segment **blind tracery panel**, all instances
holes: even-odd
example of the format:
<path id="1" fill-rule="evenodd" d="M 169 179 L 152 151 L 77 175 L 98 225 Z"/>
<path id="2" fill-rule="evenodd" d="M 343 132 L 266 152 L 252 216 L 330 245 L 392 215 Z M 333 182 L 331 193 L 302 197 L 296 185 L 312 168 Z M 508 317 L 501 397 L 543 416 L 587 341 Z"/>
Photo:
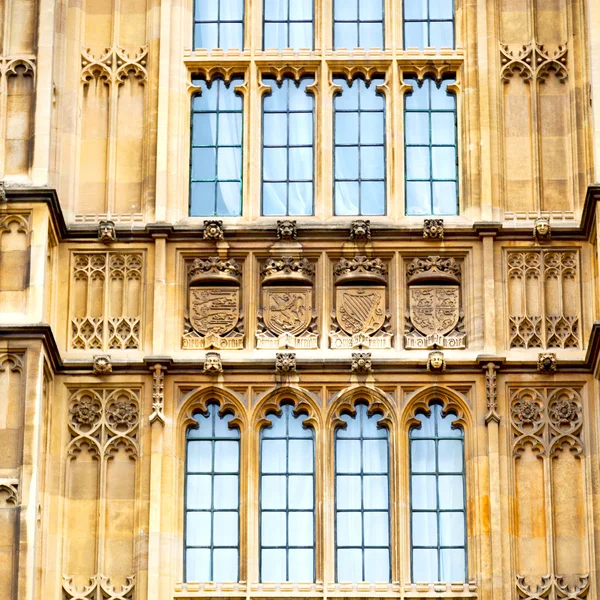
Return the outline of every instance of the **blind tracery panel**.
<path id="1" fill-rule="evenodd" d="M 314 563 L 315 533 L 315 488 L 314 475 L 315 469 L 314 430 L 303 426 L 306 415 L 294 415 L 292 405 L 282 405 L 280 415 L 268 415 L 267 418 L 273 425 L 261 428 L 260 475 L 260 581 L 280 582 L 284 581 L 311 582 L 315 580 Z"/>
<path id="2" fill-rule="evenodd" d="M 208 404 L 208 415 L 198 414 L 194 416 L 198 426 L 189 428 L 187 432 L 185 523 L 185 581 L 208 581 L 225 582 L 239 581 L 239 492 L 240 430 L 229 428 L 228 423 L 233 419 L 232 415 L 219 416 L 217 404 Z"/>
<path id="3" fill-rule="evenodd" d="M 409 434 L 410 444 L 412 572 L 412 582 L 449 582 L 466 581 L 466 526 L 464 448 L 464 435 L 462 429 L 451 427 L 456 417 L 450 414 L 442 415 L 442 407 L 438 404 L 433 404 L 430 415 L 418 414 L 414 417 L 421 422 L 420 427 L 412 427 Z"/>
<path id="4" fill-rule="evenodd" d="M 387 428 L 377 427 L 382 415 L 369 416 L 367 406 L 360 403 L 356 408 L 356 416 L 344 415 L 340 417 L 346 424 L 346 428 L 337 428 L 335 434 L 335 460 L 336 562 L 337 582 L 351 581 L 389 582 L 391 577 L 390 552 L 389 475 L 389 436 Z"/>

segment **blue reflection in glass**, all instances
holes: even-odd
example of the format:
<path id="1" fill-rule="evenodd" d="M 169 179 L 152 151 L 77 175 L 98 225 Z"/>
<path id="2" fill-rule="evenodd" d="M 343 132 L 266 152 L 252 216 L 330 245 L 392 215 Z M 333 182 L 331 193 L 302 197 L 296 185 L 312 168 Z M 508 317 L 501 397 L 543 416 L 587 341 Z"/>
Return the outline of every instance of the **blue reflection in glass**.
<path id="1" fill-rule="evenodd" d="M 304 48 L 313 49 L 313 0 L 264 0 L 264 9 L 263 49 L 274 48 L 280 50 L 287 48 L 299 49 Z"/>
<path id="2" fill-rule="evenodd" d="M 203 48 L 210 49 L 221 48 L 225 50 L 234 49 L 243 49 L 244 21 L 244 0 L 195 0 L 194 17 L 194 42 L 195 48 Z"/>
<path id="3" fill-rule="evenodd" d="M 384 15 L 383 0 L 334 0 L 334 48 L 384 48 Z"/>
<path id="4" fill-rule="evenodd" d="M 454 0 L 404 0 L 404 48 L 416 47 L 420 49 L 427 47 L 454 47 Z"/>

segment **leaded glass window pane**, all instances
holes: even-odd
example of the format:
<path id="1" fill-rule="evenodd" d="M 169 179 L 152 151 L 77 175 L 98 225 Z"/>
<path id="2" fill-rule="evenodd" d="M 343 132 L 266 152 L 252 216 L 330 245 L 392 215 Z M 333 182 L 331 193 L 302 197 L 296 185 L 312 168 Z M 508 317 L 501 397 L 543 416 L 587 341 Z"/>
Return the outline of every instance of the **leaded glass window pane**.
<path id="1" fill-rule="evenodd" d="M 334 0 L 334 48 L 384 48 L 384 9 L 383 0 Z"/>
<path id="2" fill-rule="evenodd" d="M 304 427 L 305 415 L 294 416 L 292 405 L 282 405 L 280 415 L 267 416 L 272 425 L 261 430 L 260 479 L 260 571 L 262 582 L 313 582 L 315 577 L 314 564 L 315 534 L 315 479 L 314 432 L 312 428 Z"/>
<path id="3" fill-rule="evenodd" d="M 422 49 L 426 47 L 454 47 L 454 0 L 404 0 L 404 48 L 416 47 Z"/>
<path id="4" fill-rule="evenodd" d="M 211 50 L 219 47 L 224 50 L 235 49 L 243 49 L 244 43 L 244 0 L 195 0 L 194 9 L 194 42 L 195 48 L 205 48 Z"/>
<path id="5" fill-rule="evenodd" d="M 391 577 L 390 556 L 389 473 L 389 445 L 387 428 L 377 427 L 382 415 L 368 415 L 367 407 L 363 404 L 356 406 L 356 416 L 344 415 L 340 418 L 346 423 L 346 428 L 337 428 L 335 435 L 335 459 L 336 555 L 337 582 L 351 581 L 389 582 Z"/>
<path id="6" fill-rule="evenodd" d="M 384 215 L 386 210 L 385 98 L 376 89 L 384 80 L 374 79 L 367 84 L 361 79 L 356 79 L 349 84 L 345 78 L 335 78 L 333 82 L 342 89 L 334 98 L 334 202 L 336 215 Z"/>
<path id="7" fill-rule="evenodd" d="M 297 83 L 289 78 L 283 79 L 279 85 L 274 78 L 264 78 L 263 83 L 271 87 L 271 92 L 263 97 L 263 145 L 262 164 L 263 171 L 262 212 L 264 216 L 305 216 L 313 214 L 314 181 L 314 96 L 307 90 L 315 81 L 311 78 L 303 78 Z"/>
<path id="8" fill-rule="evenodd" d="M 280 50 L 287 48 L 299 49 L 304 48 L 313 49 L 313 0 L 264 0 L 264 14 L 263 45 L 264 49 L 273 48 Z"/>
<path id="9" fill-rule="evenodd" d="M 197 80 L 193 83 L 200 88 L 201 92 L 192 98 L 192 120 L 190 170 L 190 216 L 237 216 L 241 215 L 242 195 L 242 136 L 243 98 L 235 92 L 235 87 L 243 82 L 241 78 L 234 78 L 227 84 L 219 78 L 209 83 L 203 80 Z"/>
<path id="10" fill-rule="evenodd" d="M 238 581 L 239 577 L 239 486 L 240 440 L 239 430 L 227 426 L 233 417 L 229 415 L 219 416 L 217 404 L 209 404 L 207 415 L 196 414 L 194 418 L 198 427 L 190 427 L 187 432 L 185 517 L 185 581 L 205 581 L 227 582 Z"/>
<path id="11" fill-rule="evenodd" d="M 416 416 L 422 425 L 410 429 L 411 518 L 412 540 L 412 582 L 447 582 L 466 581 L 466 519 L 465 496 L 464 440 L 463 429 L 451 427 L 456 417 L 449 414 L 443 416 L 441 405 L 433 404 L 430 416 L 420 414 Z"/>
<path id="12" fill-rule="evenodd" d="M 456 215 L 458 210 L 458 173 L 456 96 L 447 89 L 455 81 L 450 79 L 445 79 L 438 85 L 432 78 L 425 78 L 420 84 L 416 78 L 407 78 L 413 89 L 405 97 L 405 171 L 407 215 Z"/>

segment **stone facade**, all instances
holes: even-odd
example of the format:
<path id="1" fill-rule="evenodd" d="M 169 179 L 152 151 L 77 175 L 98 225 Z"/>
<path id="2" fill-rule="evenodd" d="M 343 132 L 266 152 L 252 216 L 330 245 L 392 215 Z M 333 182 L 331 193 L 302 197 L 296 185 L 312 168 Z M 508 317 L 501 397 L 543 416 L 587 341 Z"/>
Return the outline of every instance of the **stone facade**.
<path id="1" fill-rule="evenodd" d="M 193 0 L 0 0 L 0 598 L 8 600 L 162 600 L 202 598 L 470 598 L 483 600 L 598 599 L 600 580 L 600 429 L 600 290 L 598 277 L 600 177 L 600 3 L 593 1 L 455 1 L 456 49 L 403 50 L 401 2 L 385 1 L 387 49 L 332 49 L 332 0 L 316 2 L 315 50 L 262 50 L 262 3 L 246 1 L 245 49 L 227 51 L 192 49 Z M 262 76 L 315 78 L 315 216 L 289 219 L 260 217 L 260 160 L 244 159 L 242 217 L 189 217 L 190 105 L 195 74 L 207 79 L 242 76 L 245 157 L 260 157 L 260 133 Z M 259 582 L 259 431 L 284 402 L 292 405 L 314 427 L 317 466 L 314 582 Z M 408 430 L 435 403 L 464 430 L 467 525 L 467 576 L 463 582 L 412 581 Z M 391 581 L 340 583 L 335 572 L 334 430 L 363 402 L 389 432 Z M 184 581 L 186 429 L 214 402 L 240 432 L 240 581 L 219 583 Z M 458 102 L 459 214 L 438 221 L 405 215 L 403 100 L 413 76 L 440 78 L 452 73 Z M 333 215 L 333 75 L 370 80 L 378 76 L 387 102 L 387 216 L 364 219 Z M 219 318 L 208 317 L 201 306 L 218 306 Z"/>

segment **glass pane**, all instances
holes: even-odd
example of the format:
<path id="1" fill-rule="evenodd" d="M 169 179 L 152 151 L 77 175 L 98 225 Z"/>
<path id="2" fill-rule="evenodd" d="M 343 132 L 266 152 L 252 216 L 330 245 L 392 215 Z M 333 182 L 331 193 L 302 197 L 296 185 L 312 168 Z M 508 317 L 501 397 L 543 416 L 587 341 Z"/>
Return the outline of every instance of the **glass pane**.
<path id="1" fill-rule="evenodd" d="M 195 20 L 200 21 L 215 21 L 218 19 L 218 15 L 219 3 L 212 0 L 195 0 L 195 5 L 194 10 Z"/>
<path id="2" fill-rule="evenodd" d="M 390 582 L 390 567 L 389 550 L 385 549 L 366 549 L 364 553 L 365 567 L 365 581 L 374 582 Z"/>
<path id="3" fill-rule="evenodd" d="M 267 93 L 263 98 L 263 108 L 264 112 L 276 112 L 281 111 L 285 112 L 287 108 L 287 91 L 289 80 L 284 80 L 282 87 L 278 86 L 275 80 L 264 77 L 264 84 L 270 86 L 270 93 Z"/>
<path id="4" fill-rule="evenodd" d="M 192 146 L 212 146 L 216 145 L 217 137 L 217 118 L 215 114 L 205 113 L 195 113 L 192 118 Z"/>
<path id="5" fill-rule="evenodd" d="M 225 476 L 214 476 L 214 509 L 237 509 L 239 505 L 238 498 L 239 486 L 238 475 L 229 475 Z"/>
<path id="6" fill-rule="evenodd" d="M 313 545 L 314 541 L 314 533 L 313 512 L 290 512 L 288 520 L 289 542 L 289 546 L 305 547 L 309 547 Z"/>
<path id="7" fill-rule="evenodd" d="M 446 113 L 432 113 L 431 118 L 431 122 L 432 144 L 447 144 L 454 145 L 456 141 L 455 118 L 453 111 Z"/>
<path id="8" fill-rule="evenodd" d="M 287 181 L 287 153 L 285 149 L 279 148 L 264 148 L 263 153 L 263 181 Z"/>
<path id="9" fill-rule="evenodd" d="M 464 491 L 463 476 L 439 476 L 439 503 L 440 509 L 464 509 Z"/>
<path id="10" fill-rule="evenodd" d="M 202 179 L 214 179 L 216 176 L 216 163 L 217 151 L 213 148 L 192 148 L 192 178 L 197 180 Z"/>
<path id="11" fill-rule="evenodd" d="M 216 415 L 214 426 L 215 424 L 215 437 L 223 437 L 230 438 L 239 439 L 239 430 L 237 427 L 231 428 L 229 427 L 229 423 L 234 417 L 230 414 L 222 416 L 222 418 Z M 212 411 L 217 414 L 218 408 L 213 405 Z"/>
<path id="12" fill-rule="evenodd" d="M 284 473 L 286 470 L 287 448 L 285 440 L 272 440 L 266 439 L 262 441 L 261 460 L 263 473 Z"/>
<path id="13" fill-rule="evenodd" d="M 313 582 L 314 578 L 314 551 L 311 549 L 290 549 L 288 562 L 289 566 L 289 581 L 296 582 Z"/>
<path id="14" fill-rule="evenodd" d="M 429 144 L 429 114 L 424 112 L 408 112 L 405 116 L 405 128 L 406 144 Z M 433 117 L 443 116 L 445 117 L 448 115 L 442 114 L 434 114 Z M 434 142 L 438 144 L 443 142 Z"/>
<path id="15" fill-rule="evenodd" d="M 435 432 L 434 419 L 423 414 L 418 414 L 415 418 L 421 422 L 421 426 L 419 428 L 413 427 L 410 432 L 410 438 L 428 438 L 435 437 Z"/>
<path id="16" fill-rule="evenodd" d="M 239 468 L 239 443 L 236 441 L 215 441 L 215 472 L 237 472 Z"/>
<path id="17" fill-rule="evenodd" d="M 345 145 L 358 144 L 359 138 L 359 114 L 354 112 L 344 113 L 346 112 L 337 112 L 335 116 L 335 141 L 336 145 Z"/>
<path id="18" fill-rule="evenodd" d="M 382 144 L 384 139 L 384 117 L 382 112 L 360 112 L 360 138 L 361 144 Z"/>
<path id="19" fill-rule="evenodd" d="M 444 549 L 440 551 L 441 581 L 450 582 L 465 582 L 465 554 L 464 550 L 452 549 Z"/>
<path id="20" fill-rule="evenodd" d="M 464 513 L 460 512 L 444 512 L 440 514 L 440 542 L 442 546 L 463 546 L 465 543 L 465 532 L 464 528 L 465 522 L 464 517 Z"/>
<path id="21" fill-rule="evenodd" d="M 359 17 L 361 21 L 383 21 L 383 0 L 359 0 Z"/>
<path id="22" fill-rule="evenodd" d="M 238 575 L 239 570 L 238 563 L 238 553 L 237 549 L 226 549 L 220 548 L 214 550 L 213 561 L 213 581 L 218 582 L 237 582 L 239 578 Z"/>
<path id="23" fill-rule="evenodd" d="M 361 470 L 361 445 L 360 441 L 350 440 L 338 440 L 336 443 L 336 453 L 337 473 L 359 473 Z"/>
<path id="24" fill-rule="evenodd" d="M 186 544 L 190 546 L 209 546 L 211 543 L 211 512 L 188 512 L 186 515 Z"/>
<path id="25" fill-rule="evenodd" d="M 338 582 L 357 582 L 363 580 L 362 567 L 362 551 L 359 549 L 340 549 L 337 553 L 337 578 Z"/>
<path id="26" fill-rule="evenodd" d="M 356 182 L 336 182 L 335 187 L 335 211 L 336 215 L 358 215 L 359 184 Z"/>
<path id="27" fill-rule="evenodd" d="M 444 417 L 438 419 L 438 432 L 440 437 L 450 437 L 463 438 L 463 432 L 461 428 L 452 426 L 455 421 L 456 421 L 457 417 L 451 414 L 448 414 Z"/>
<path id="28" fill-rule="evenodd" d="M 219 47 L 226 51 L 232 49 L 243 49 L 243 25 L 240 23 L 220 23 L 220 42 Z"/>
<path id="29" fill-rule="evenodd" d="M 304 216 L 313 214 L 313 186 L 312 182 L 306 183 L 300 183 L 290 182 L 289 187 L 289 207 L 288 212 L 290 216 Z"/>
<path id="30" fill-rule="evenodd" d="M 186 549 L 186 582 L 206 582 L 211 580 L 210 570 L 211 562 L 209 549 Z M 237 581 L 237 574 L 235 578 Z"/>
<path id="31" fill-rule="evenodd" d="M 454 147 L 432 147 L 432 174 L 434 179 L 456 179 L 456 156 Z"/>
<path id="32" fill-rule="evenodd" d="M 312 23 L 290 23 L 289 28 L 289 47 L 296 49 L 301 49 L 305 48 L 312 49 L 313 43 L 313 32 Z"/>
<path id="33" fill-rule="evenodd" d="M 365 440 L 363 443 L 363 468 L 365 473 L 387 473 L 388 467 L 388 447 L 386 442 L 382 440 Z"/>
<path id="34" fill-rule="evenodd" d="M 387 547 L 389 544 L 389 516 L 387 512 L 365 512 L 364 517 L 364 546 L 378 546 Z"/>
<path id="35" fill-rule="evenodd" d="M 444 80 L 442 83 L 440 88 L 437 88 L 433 82 L 430 82 L 432 88 L 431 101 L 431 108 L 435 110 L 450 110 L 454 111 L 456 107 L 456 99 L 454 95 L 446 91 L 448 85 L 455 82 L 452 80 Z"/>
<path id="36" fill-rule="evenodd" d="M 284 512 L 261 512 L 261 544 L 263 547 L 274 546 L 285 546 L 287 542 L 286 531 L 286 524 L 287 514 Z"/>
<path id="37" fill-rule="evenodd" d="M 358 47 L 358 26 L 354 23 L 336 23 L 334 27 L 334 43 L 336 49 L 343 48 L 352 49 Z"/>
<path id="38" fill-rule="evenodd" d="M 431 19 L 442 19 L 453 20 L 453 0 L 429 0 L 429 11 Z"/>
<path id="39" fill-rule="evenodd" d="M 416 79 L 407 79 L 407 83 L 412 86 L 412 92 L 406 95 L 405 100 L 405 106 L 407 110 L 430 109 L 429 102 L 430 94 L 429 90 L 430 86 L 430 80 L 425 79 L 420 87 Z"/>
<path id="40" fill-rule="evenodd" d="M 358 0 L 335 0 L 334 5 L 334 16 L 335 20 L 352 21 L 356 21 L 358 18 Z"/>
<path id="41" fill-rule="evenodd" d="M 196 25 L 195 30 L 195 44 L 196 48 L 200 48 L 213 49 L 218 47 L 218 25 L 216 24 L 206 24 Z"/>
<path id="42" fill-rule="evenodd" d="M 420 512 L 412 514 L 412 537 L 414 546 L 437 546 L 438 535 L 437 528 L 437 513 L 433 512 Z"/>
<path id="43" fill-rule="evenodd" d="M 218 134 L 218 143 L 223 146 L 232 145 L 237 146 L 241 145 L 242 119 L 242 115 L 238 113 L 220 113 L 218 117 L 218 125 L 219 129 Z"/>
<path id="44" fill-rule="evenodd" d="M 360 512 L 338 512 L 337 517 L 336 529 L 337 533 L 337 546 L 362 546 L 362 520 Z"/>
<path id="45" fill-rule="evenodd" d="M 432 22 L 430 25 L 430 46 L 437 48 L 444 47 L 454 47 L 453 38 L 453 27 L 452 23 L 446 22 Z"/>
<path id="46" fill-rule="evenodd" d="M 288 13 L 288 0 L 264 0 L 264 16 L 265 20 L 273 20 L 278 21 L 287 20 L 289 16 Z"/>
<path id="47" fill-rule="evenodd" d="M 413 575 L 412 580 L 416 583 L 429 583 L 438 581 L 438 558 L 436 549 L 415 549 L 413 552 L 413 562 L 412 567 Z"/>
<path id="48" fill-rule="evenodd" d="M 437 509 L 437 493 L 436 480 L 435 476 L 412 476 L 411 481 L 412 488 L 411 491 L 411 504 L 413 509 Z"/>
<path id="49" fill-rule="evenodd" d="M 362 182 L 360 187 L 361 189 L 361 215 L 383 215 L 385 212 L 385 182 Z"/>
<path id="50" fill-rule="evenodd" d="M 262 550 L 261 555 L 261 582 L 277 582 L 286 581 L 286 549 L 276 550 L 272 550 Z"/>
<path id="51" fill-rule="evenodd" d="M 407 179 L 416 180 L 414 179 L 429 180 L 431 175 L 430 168 L 430 148 L 417 146 L 418 147 L 406 147 L 406 175 Z"/>
<path id="52" fill-rule="evenodd" d="M 263 186 L 263 214 L 266 216 L 281 216 L 286 215 L 287 184 L 283 183 L 265 183 Z"/>
<path id="53" fill-rule="evenodd" d="M 282 415 L 280 416 L 273 414 L 268 415 L 268 419 L 272 425 L 266 426 L 261 430 L 261 434 L 263 438 L 269 438 L 286 437 L 286 420 L 282 410 Z"/>
<path id="54" fill-rule="evenodd" d="M 262 508 L 267 509 L 286 509 L 286 481 L 285 476 L 263 476 L 261 482 L 262 487 L 261 492 L 262 504 Z"/>
<path id="55" fill-rule="evenodd" d="M 463 468 L 463 448 L 462 441 L 458 440 L 440 440 L 438 448 L 439 449 L 438 466 L 440 472 L 462 472 Z"/>
<path id="56" fill-rule="evenodd" d="M 458 205 L 457 204 L 457 186 L 456 182 L 435 182 L 433 185 L 433 191 L 434 195 L 433 200 L 433 204 L 434 214 L 439 215 L 452 215 L 457 214 Z"/>
<path id="57" fill-rule="evenodd" d="M 312 427 L 304 427 L 303 424 L 305 422 L 307 417 L 304 414 L 299 416 L 290 418 L 288 425 L 289 436 L 294 437 L 313 438 L 313 431 Z"/>
<path id="58" fill-rule="evenodd" d="M 313 177 L 313 155 L 312 148 L 290 148 L 289 153 L 289 161 L 290 165 L 289 172 L 289 176 L 290 180 L 297 180 L 312 181 Z"/>
<path id="59" fill-rule="evenodd" d="M 263 134 L 264 146 L 285 146 L 287 143 L 287 118 L 285 114 L 271 113 L 267 113 L 263 115 L 263 125 L 264 129 Z"/>
<path id="60" fill-rule="evenodd" d="M 382 23 L 359 23 L 359 46 L 366 49 L 371 48 L 383 48 L 383 27 Z"/>
<path id="61" fill-rule="evenodd" d="M 314 503 L 313 476 L 289 476 L 289 509 L 312 509 Z"/>
<path id="62" fill-rule="evenodd" d="M 238 520 L 239 520 L 237 512 L 214 512 L 214 527 L 213 542 L 215 546 L 237 546 L 238 540 Z"/>
<path id="63" fill-rule="evenodd" d="M 289 440 L 288 472 L 293 473 L 301 473 L 312 472 L 313 468 L 313 444 L 312 440 Z"/>
<path id="64" fill-rule="evenodd" d="M 336 438 L 356 438 L 360 437 L 361 433 L 360 420 L 360 405 L 357 410 L 357 417 L 352 417 L 346 414 L 341 416 L 341 420 L 347 424 L 344 428 L 341 427 L 336 430 Z"/>
<path id="65" fill-rule="evenodd" d="M 307 79 L 303 79 L 300 86 L 290 85 L 289 92 L 289 111 L 301 111 L 312 112 L 314 107 L 314 97 L 305 91 L 306 86 L 314 83 L 314 79 L 305 78 Z M 310 125 L 312 128 L 312 119 Z"/>
<path id="66" fill-rule="evenodd" d="M 407 182 L 406 189 L 407 215 L 426 215 L 431 214 L 431 186 L 429 182 Z"/>
<path id="67" fill-rule="evenodd" d="M 417 48 L 422 49 L 428 45 L 427 24 L 423 22 L 406 22 L 404 29 L 404 48 Z"/>
<path id="68" fill-rule="evenodd" d="M 212 469 L 212 442 L 208 441 L 194 441 L 188 443 L 187 471 L 192 472 L 210 472 Z"/>
<path id="69" fill-rule="evenodd" d="M 236 20 L 240 21 L 243 20 L 244 8 L 244 0 L 228 0 L 224 1 L 222 0 L 221 5 L 221 20 Z"/>
<path id="70" fill-rule="evenodd" d="M 361 171 L 360 173 L 361 179 L 379 179 L 383 180 L 385 176 L 385 153 L 383 147 L 361 147 L 361 158 L 360 163 Z"/>
<path id="71" fill-rule="evenodd" d="M 388 509 L 389 492 L 388 480 L 387 476 L 364 476 L 364 509 Z"/>
<path id="72" fill-rule="evenodd" d="M 243 100 L 241 96 L 235 92 L 235 86 L 244 82 L 241 78 L 234 78 L 229 88 L 225 88 L 225 85 L 221 86 L 222 93 L 219 93 L 219 110 L 224 111 L 242 111 L 243 107 Z M 219 80 L 216 80 L 220 83 L 223 83 Z"/>
<path id="73" fill-rule="evenodd" d="M 308 146 L 313 144 L 313 118 L 312 113 L 291 113 L 289 116 L 289 142 L 291 146 Z"/>
<path id="74" fill-rule="evenodd" d="M 359 102 L 359 81 L 355 81 L 351 88 L 345 79 L 339 79 L 334 79 L 334 84 L 341 87 L 341 93 L 335 96 L 335 111 L 348 110 L 358 110 Z"/>
<path id="75" fill-rule="evenodd" d="M 435 472 L 436 465 L 435 456 L 435 441 L 416 440 L 411 443 L 411 470 L 414 472 Z"/>
<path id="76" fill-rule="evenodd" d="M 414 19 L 419 20 L 423 20 L 427 19 L 428 9 L 428 0 L 408 0 L 403 3 L 404 19 L 406 20 L 410 20 Z"/>
<path id="77" fill-rule="evenodd" d="M 313 0 L 295 0 L 290 2 L 290 8 L 289 6 L 290 15 L 290 19 L 294 21 L 308 21 L 312 20 L 313 16 Z"/>
<path id="78" fill-rule="evenodd" d="M 210 475 L 188 475 L 187 480 L 186 507 L 189 509 L 207 509 L 211 508 L 212 498 L 212 479 Z"/>
<path id="79" fill-rule="evenodd" d="M 288 27 L 287 23 L 278 22 L 274 23 L 264 23 L 264 34 L 265 36 L 263 45 L 265 49 L 273 49 L 281 50 L 284 48 L 289 47 L 288 42 Z"/>
<path id="80" fill-rule="evenodd" d="M 217 177 L 222 180 L 240 180 L 241 176 L 241 149 L 237 148 L 219 148 L 217 153 L 218 163 Z"/>
<path id="81" fill-rule="evenodd" d="M 336 499 L 337 509 L 361 509 L 361 480 L 359 476 L 338 476 L 336 479 Z M 381 503 L 382 499 L 378 496 L 381 491 L 381 485 L 373 481 L 369 482 L 365 481 L 365 502 L 368 494 L 371 504 Z M 369 480 L 384 479 L 388 478 L 376 477 L 371 477 Z M 381 506 L 369 506 L 369 508 L 378 508 Z"/>
<path id="82" fill-rule="evenodd" d="M 336 179 L 347 179 L 358 180 L 359 174 L 358 170 L 359 166 L 359 152 L 358 147 L 336 147 L 335 152 L 335 175 Z"/>

